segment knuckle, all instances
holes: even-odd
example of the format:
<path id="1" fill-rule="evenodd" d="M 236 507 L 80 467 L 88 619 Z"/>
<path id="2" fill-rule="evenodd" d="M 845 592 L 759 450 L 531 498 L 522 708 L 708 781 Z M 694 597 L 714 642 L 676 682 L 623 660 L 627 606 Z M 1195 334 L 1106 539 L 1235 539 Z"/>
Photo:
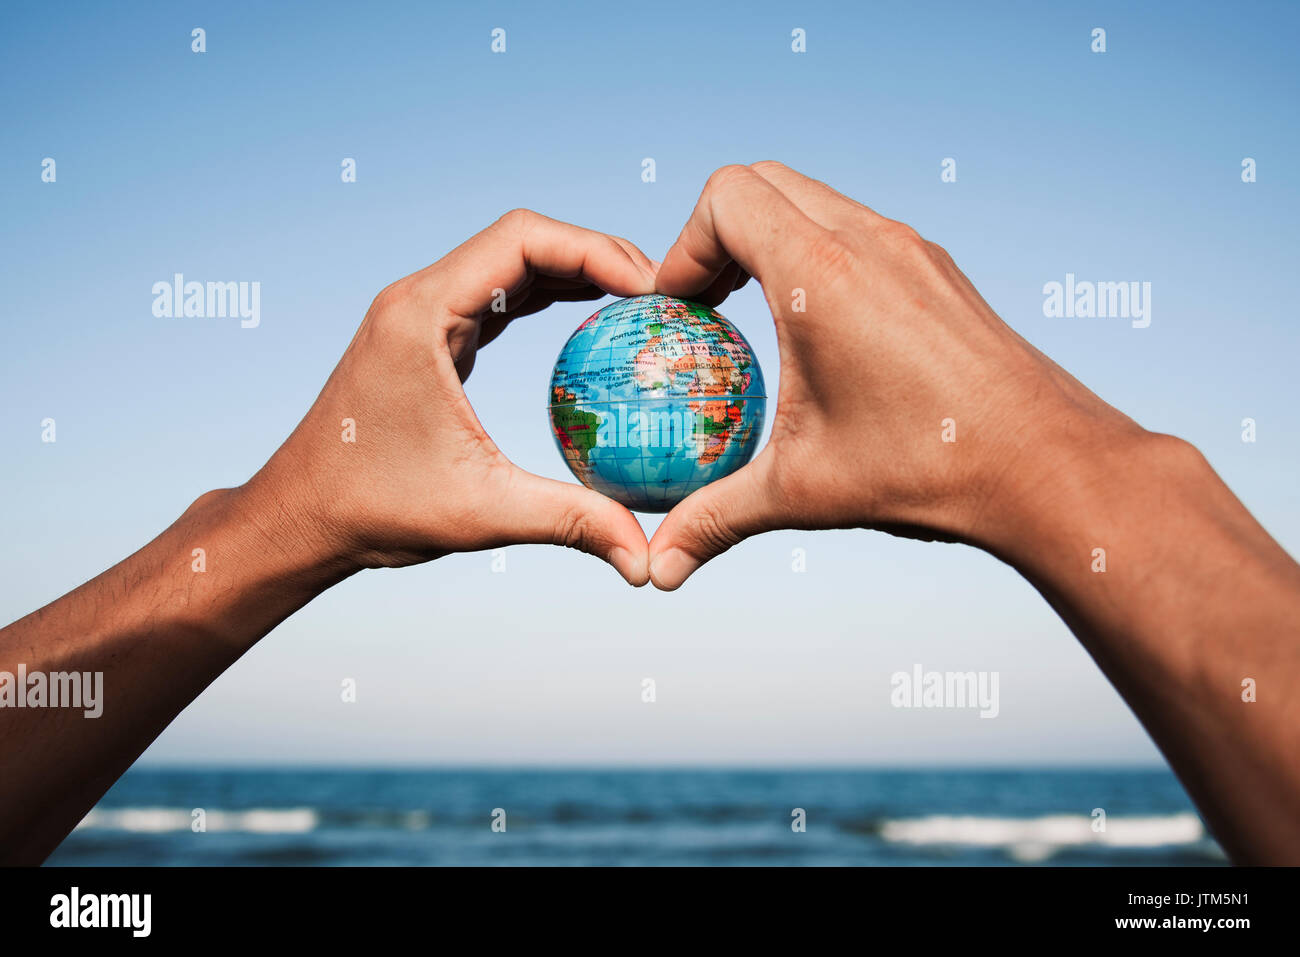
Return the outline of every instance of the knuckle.
<path id="1" fill-rule="evenodd" d="M 591 535 L 592 523 L 590 514 L 587 510 L 576 505 L 571 505 L 564 508 L 557 517 L 553 538 L 554 544 L 581 550 L 585 550 L 591 543 Z"/>
<path id="2" fill-rule="evenodd" d="M 750 168 L 740 164 L 728 164 L 717 169 L 710 175 L 705 188 L 705 193 L 715 193 L 729 189 L 755 175 Z"/>
<path id="3" fill-rule="evenodd" d="M 539 214 L 526 208 L 518 207 L 508 211 L 499 218 L 494 225 L 509 231 L 521 231 L 537 220 Z"/>
<path id="4" fill-rule="evenodd" d="M 631 254 L 630 250 L 636 247 L 624 238 L 602 233 L 604 242 L 612 253 L 614 253 L 631 258 Z"/>
<path id="5" fill-rule="evenodd" d="M 694 526 L 694 535 L 701 552 L 705 553 L 703 557 L 719 554 L 728 550 L 740 541 L 741 537 L 724 517 L 716 506 L 704 505 L 696 515 Z"/>
<path id="6" fill-rule="evenodd" d="M 899 249 L 922 248 L 924 241 L 913 227 L 907 224 L 898 221 L 885 219 L 879 226 L 878 230 L 880 237 L 888 243 Z"/>
<path id="7" fill-rule="evenodd" d="M 952 258 L 949 252 L 941 245 L 933 242 L 925 241 L 925 246 L 932 257 L 943 263 L 952 263 Z"/>
<path id="8" fill-rule="evenodd" d="M 809 251 L 809 255 L 813 263 L 823 277 L 835 278 L 854 272 L 858 258 L 856 249 L 846 238 L 833 232 L 827 232 L 813 242 Z"/>
<path id="9" fill-rule="evenodd" d="M 773 160 L 762 160 L 750 165 L 750 169 L 754 172 L 760 175 L 767 173 L 780 173 L 790 170 L 786 164 Z"/>
<path id="10" fill-rule="evenodd" d="M 407 279 L 401 279 L 392 283 L 385 287 L 375 296 L 369 311 L 378 319 L 387 319 L 401 312 L 411 300 L 411 294 L 410 285 Z"/>

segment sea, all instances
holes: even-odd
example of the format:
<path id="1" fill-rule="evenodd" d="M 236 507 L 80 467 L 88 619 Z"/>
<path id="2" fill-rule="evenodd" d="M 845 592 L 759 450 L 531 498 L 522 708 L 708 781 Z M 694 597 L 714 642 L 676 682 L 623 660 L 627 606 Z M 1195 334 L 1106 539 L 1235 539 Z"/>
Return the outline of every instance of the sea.
<path id="1" fill-rule="evenodd" d="M 784 769 L 574 769 L 136 768 L 125 774 L 46 862 L 50 865 L 256 865 L 611 866 L 1222 865 L 1227 863 L 1175 777 L 1166 769 Z"/>

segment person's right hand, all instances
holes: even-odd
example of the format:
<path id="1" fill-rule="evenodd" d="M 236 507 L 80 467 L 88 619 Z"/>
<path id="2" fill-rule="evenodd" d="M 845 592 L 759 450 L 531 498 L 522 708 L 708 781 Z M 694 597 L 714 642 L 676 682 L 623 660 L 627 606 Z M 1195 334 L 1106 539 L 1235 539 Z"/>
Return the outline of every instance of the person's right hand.
<path id="1" fill-rule="evenodd" d="M 710 178 L 688 222 L 657 273 L 657 292 L 716 304 L 751 275 L 760 281 L 777 327 L 781 370 L 771 441 L 748 466 L 690 495 L 667 516 L 650 543 L 651 578 L 660 589 L 675 589 L 702 564 L 754 533 L 781 528 L 869 527 L 914 537 L 963 541 L 997 550 L 1013 529 L 1013 510 L 1027 498 L 1051 494 L 1053 479 L 1104 441 L 1111 448 L 1149 434 L 1093 394 L 1014 332 L 996 315 L 943 249 L 902 225 L 778 163 L 722 167 Z"/>

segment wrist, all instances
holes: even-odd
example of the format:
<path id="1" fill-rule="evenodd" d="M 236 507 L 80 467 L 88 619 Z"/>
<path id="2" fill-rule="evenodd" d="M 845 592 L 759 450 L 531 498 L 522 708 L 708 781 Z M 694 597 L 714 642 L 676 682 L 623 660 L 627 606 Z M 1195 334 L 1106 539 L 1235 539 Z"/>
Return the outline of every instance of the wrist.
<path id="1" fill-rule="evenodd" d="M 211 491 L 199 497 L 168 532 L 194 577 L 181 618 L 197 630 L 209 632 L 241 648 L 253 644 L 276 625 L 320 593 L 357 571 L 330 535 L 298 518 L 300 513 L 268 484 L 255 479 L 242 486 Z"/>
<path id="2" fill-rule="evenodd" d="M 242 486 L 220 491 L 227 496 L 222 507 L 246 527 L 247 534 L 288 570 L 300 575 L 310 575 L 313 571 L 352 574 L 364 567 L 356 558 L 358 549 L 340 523 L 339 514 L 348 510 L 326 507 L 337 498 L 305 478 L 320 470 L 293 460 L 286 447 L 281 449 L 269 462 Z"/>
<path id="3" fill-rule="evenodd" d="M 1119 415 L 1113 421 L 1077 420 L 1026 440 L 1020 455 L 1008 463 L 988 491 L 968 535 L 969 542 L 1004 559 L 1023 572 L 1032 573 L 1050 557 L 1070 553 L 1085 569 L 1097 559 L 1104 560 L 1109 541 L 1125 522 L 1139 518 L 1152 504 L 1149 492 L 1169 489 L 1170 483 L 1184 480 L 1205 461 L 1193 446 L 1177 437 L 1148 431 Z"/>

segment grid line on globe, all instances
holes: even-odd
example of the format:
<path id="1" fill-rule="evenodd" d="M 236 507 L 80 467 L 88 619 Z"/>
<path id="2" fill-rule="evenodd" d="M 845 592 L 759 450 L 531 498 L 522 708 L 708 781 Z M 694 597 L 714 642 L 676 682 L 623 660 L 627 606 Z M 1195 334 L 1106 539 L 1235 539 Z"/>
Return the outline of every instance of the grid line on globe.
<path id="1" fill-rule="evenodd" d="M 751 459 L 762 431 L 767 397 L 762 373 L 752 348 L 734 324 L 707 305 L 660 295 L 650 295 L 616 301 L 592 314 L 570 337 L 556 361 L 550 384 L 547 410 L 556 444 L 573 474 L 585 485 L 639 511 L 665 512 L 692 492 L 737 470 Z"/>

